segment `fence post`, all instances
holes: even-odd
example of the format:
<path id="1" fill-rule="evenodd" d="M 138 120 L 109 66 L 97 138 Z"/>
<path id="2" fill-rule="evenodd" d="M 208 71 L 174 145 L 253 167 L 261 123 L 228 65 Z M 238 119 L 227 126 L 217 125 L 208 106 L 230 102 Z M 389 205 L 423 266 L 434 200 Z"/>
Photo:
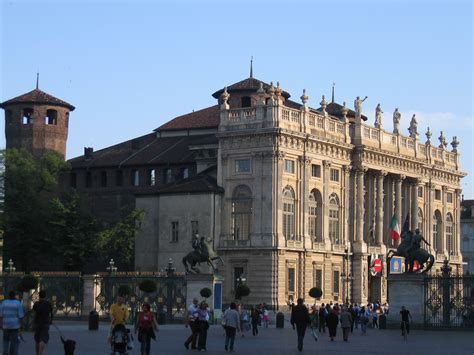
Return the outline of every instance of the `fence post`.
<path id="1" fill-rule="evenodd" d="M 449 266 L 449 262 L 447 258 L 445 258 L 443 267 L 441 268 L 442 274 L 442 282 L 443 304 L 443 325 L 449 328 L 450 324 L 451 305 L 450 296 L 450 279 L 451 267 Z"/>
<path id="2" fill-rule="evenodd" d="M 95 275 L 83 275 L 83 303 L 82 312 L 81 316 L 88 316 L 90 311 L 96 310 L 95 303 L 96 293 Z"/>

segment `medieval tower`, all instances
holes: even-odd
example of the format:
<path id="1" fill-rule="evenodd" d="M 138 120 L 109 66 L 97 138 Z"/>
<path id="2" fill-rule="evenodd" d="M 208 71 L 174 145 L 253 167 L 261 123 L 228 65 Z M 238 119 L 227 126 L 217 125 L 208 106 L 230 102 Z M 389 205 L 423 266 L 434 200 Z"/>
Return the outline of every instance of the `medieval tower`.
<path id="1" fill-rule="evenodd" d="M 55 151 L 65 157 L 66 153 L 66 145 L 68 133 L 69 113 L 76 108 L 68 103 L 52 96 L 40 90 L 37 83 L 36 88 L 29 92 L 4 102 L 0 104 L 0 107 L 5 110 L 5 126 L 6 148 L 23 148 L 30 152 L 34 157 L 39 157 L 45 152 L 49 150 Z"/>

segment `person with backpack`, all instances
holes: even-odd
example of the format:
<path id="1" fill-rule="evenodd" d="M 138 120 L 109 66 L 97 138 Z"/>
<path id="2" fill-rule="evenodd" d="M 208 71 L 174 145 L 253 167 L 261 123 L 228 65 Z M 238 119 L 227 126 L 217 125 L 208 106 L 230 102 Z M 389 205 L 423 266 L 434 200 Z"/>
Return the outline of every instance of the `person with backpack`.
<path id="1" fill-rule="evenodd" d="M 240 322 L 240 317 L 237 308 L 236 303 L 232 302 L 229 309 L 226 310 L 223 317 L 223 324 L 225 331 L 226 335 L 225 342 L 225 351 L 229 351 L 233 352 L 236 332 L 240 331 L 239 330 Z"/>

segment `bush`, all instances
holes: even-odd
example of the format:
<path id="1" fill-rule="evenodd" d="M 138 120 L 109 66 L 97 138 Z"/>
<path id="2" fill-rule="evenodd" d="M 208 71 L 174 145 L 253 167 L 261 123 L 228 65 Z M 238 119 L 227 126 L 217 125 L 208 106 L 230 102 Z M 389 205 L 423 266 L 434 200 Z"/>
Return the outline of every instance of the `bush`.
<path id="1" fill-rule="evenodd" d="M 118 295 L 122 297 L 125 297 L 130 295 L 132 291 L 129 285 L 120 285 L 118 288 Z"/>
<path id="2" fill-rule="evenodd" d="M 317 299 L 321 298 L 322 294 L 322 290 L 321 289 L 317 287 L 314 287 L 310 289 L 309 294 L 310 297 Z"/>
<path id="3" fill-rule="evenodd" d="M 156 282 L 150 279 L 144 279 L 139 285 L 139 289 L 144 292 L 148 293 L 152 293 L 156 291 L 157 289 L 157 287 Z"/>
<path id="4" fill-rule="evenodd" d="M 200 294 L 202 297 L 207 299 L 208 298 L 212 295 L 212 291 L 208 288 L 203 288 L 202 290 L 201 288 Z"/>
<path id="5" fill-rule="evenodd" d="M 235 291 L 235 298 L 239 300 L 243 297 L 245 297 L 249 295 L 250 294 L 250 290 L 248 286 L 245 284 L 242 284 L 238 285 Z"/>
<path id="6" fill-rule="evenodd" d="M 18 286 L 18 290 L 21 292 L 25 292 L 36 289 L 38 286 L 38 278 L 32 275 L 25 275 L 21 280 Z"/>

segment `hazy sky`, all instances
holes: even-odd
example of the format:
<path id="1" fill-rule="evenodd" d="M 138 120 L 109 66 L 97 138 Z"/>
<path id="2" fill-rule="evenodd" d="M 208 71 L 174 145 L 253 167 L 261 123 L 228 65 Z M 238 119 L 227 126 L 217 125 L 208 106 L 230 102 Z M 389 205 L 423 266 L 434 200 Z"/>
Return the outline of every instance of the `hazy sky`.
<path id="1" fill-rule="evenodd" d="M 461 182 L 465 198 L 474 198 L 473 54 L 473 9 L 471 1 L 243 1 L 32 1 L 2 0 L 0 21 L 1 41 L 0 102 L 34 89 L 37 69 L 40 71 L 40 89 L 73 104 L 77 108 L 71 115 L 67 152 L 68 158 L 83 154 L 84 145 L 96 150 L 148 133 L 173 117 L 215 104 L 211 94 L 218 89 L 248 77 L 250 56 L 254 55 L 254 77 L 267 82 L 276 81 L 298 101 L 304 87 L 310 97 L 309 106 L 317 107 L 323 93 L 330 98 L 332 81 L 336 83 L 336 101 L 353 103 L 355 96 L 368 96 L 363 109 L 373 125 L 375 105 L 380 102 L 384 113 L 384 128 L 392 130 L 392 111 L 398 106 L 402 114 L 401 128 L 406 135 L 411 115 L 416 112 L 423 143 L 427 126 L 433 131 L 433 143 L 439 144 L 437 138 L 442 129 L 450 141 L 455 134 L 460 141 L 462 169 L 471 174 Z M 6 146 L 3 134 L 0 138 L 0 147 Z"/>

